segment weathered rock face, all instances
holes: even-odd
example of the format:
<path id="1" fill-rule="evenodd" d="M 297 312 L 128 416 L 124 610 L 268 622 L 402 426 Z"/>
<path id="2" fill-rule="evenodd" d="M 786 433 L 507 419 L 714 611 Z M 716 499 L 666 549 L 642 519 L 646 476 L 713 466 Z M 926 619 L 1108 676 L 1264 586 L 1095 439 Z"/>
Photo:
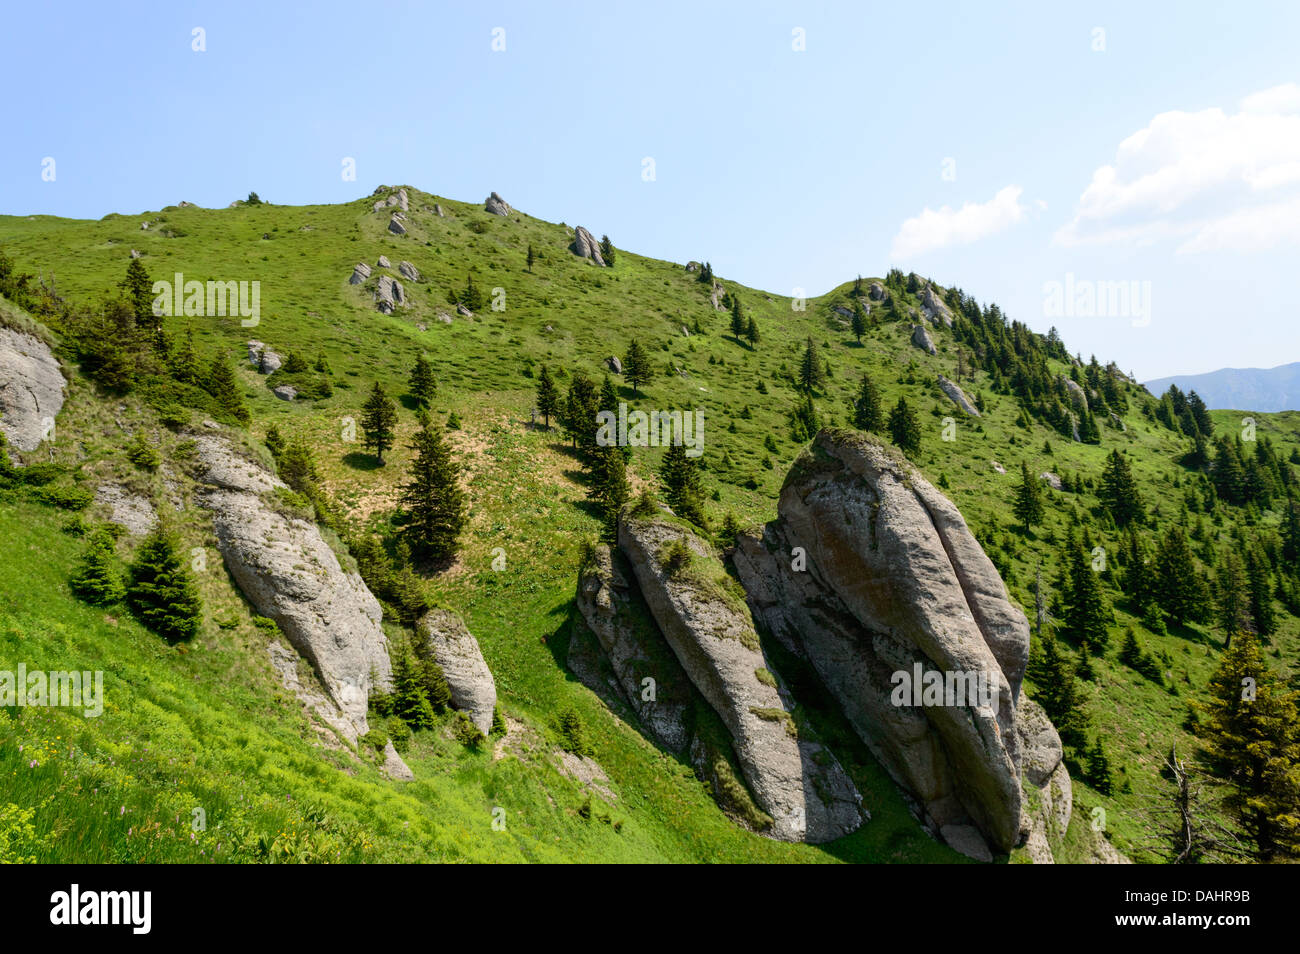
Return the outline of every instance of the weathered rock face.
<path id="1" fill-rule="evenodd" d="M 389 688 L 391 671 L 379 604 L 358 575 L 344 570 L 314 523 L 279 513 L 268 497 L 287 486 L 264 469 L 240 457 L 225 440 L 211 435 L 196 436 L 198 477 L 206 486 L 199 503 L 211 512 L 219 550 L 232 577 L 257 612 L 276 621 L 294 647 L 310 662 L 331 702 L 338 709 L 318 707 L 321 716 L 351 743 L 368 730 L 366 715 L 371 688 Z"/>
<path id="2" fill-rule="evenodd" d="M 605 360 L 606 367 L 615 374 L 623 374 L 623 367 L 620 359 L 616 356 L 610 356 Z"/>
<path id="3" fill-rule="evenodd" d="M 871 300 L 876 301 L 883 301 L 886 296 L 886 292 L 881 282 L 870 282 L 868 294 Z"/>
<path id="4" fill-rule="evenodd" d="M 978 409 L 959 385 L 940 374 L 938 378 L 938 383 L 942 391 L 969 416 L 980 417 L 980 413 Z"/>
<path id="5" fill-rule="evenodd" d="M 1065 387 L 1071 403 L 1075 410 L 1081 412 L 1089 410 L 1089 404 L 1087 396 L 1083 388 L 1075 381 L 1071 378 L 1062 376 L 1061 379 Z"/>
<path id="6" fill-rule="evenodd" d="M 395 216 L 389 219 L 388 230 L 395 235 L 405 235 L 407 230 L 400 220 Z"/>
<path id="7" fill-rule="evenodd" d="M 1039 479 L 1047 483 L 1054 490 L 1061 490 L 1062 486 L 1061 478 L 1053 472 L 1046 471 L 1039 474 Z"/>
<path id="8" fill-rule="evenodd" d="M 922 325 L 919 324 L 912 327 L 911 344 L 932 355 L 936 353 L 936 348 L 932 339 L 927 329 Z"/>
<path id="9" fill-rule="evenodd" d="M 502 199 L 497 192 L 492 192 L 485 202 L 485 209 L 488 213 L 504 216 L 509 215 L 512 210 L 511 206 Z"/>
<path id="10" fill-rule="evenodd" d="M 157 523 L 157 516 L 153 506 L 148 498 L 131 492 L 125 488 L 114 484 L 102 484 L 97 488 L 94 499 L 95 505 L 104 509 L 108 520 L 125 527 L 128 533 L 134 536 L 141 536 L 151 531 Z"/>
<path id="11" fill-rule="evenodd" d="M 273 389 L 273 393 L 278 399 L 286 401 L 292 401 L 296 399 L 298 392 L 293 386 L 287 384 L 278 386 Z"/>
<path id="12" fill-rule="evenodd" d="M 922 315 L 937 326 L 941 324 L 947 327 L 952 327 L 953 321 L 951 312 L 947 305 L 937 293 L 932 285 L 927 285 L 921 295 Z"/>
<path id="13" fill-rule="evenodd" d="M 383 275 L 379 277 L 376 285 L 375 296 L 378 310 L 386 314 L 391 314 L 395 307 L 405 303 L 404 289 L 400 282 L 390 276 Z"/>
<path id="14" fill-rule="evenodd" d="M 619 524 L 618 543 L 628 559 L 653 618 L 697 690 L 715 710 L 731 736 L 738 761 L 759 806 L 774 819 L 769 834 L 781 840 L 819 843 L 843 836 L 857 828 L 863 820 L 859 794 L 833 755 L 818 743 L 798 739 L 789 699 L 779 690 L 741 597 L 729 593 L 719 574 L 726 574 L 708 546 L 682 527 L 665 519 L 636 519 L 625 515 Z M 687 565 L 676 568 L 664 558 L 670 546 L 684 546 L 692 554 Z"/>
<path id="15" fill-rule="evenodd" d="M 396 781 L 409 781 L 414 780 L 414 774 L 402 759 L 391 741 L 388 741 L 385 746 L 383 753 L 384 759 L 382 770 L 386 775 Z"/>
<path id="16" fill-rule="evenodd" d="M 582 258 L 589 258 L 598 265 L 604 267 L 605 263 L 601 254 L 599 245 L 588 230 L 578 225 L 575 229 L 575 235 L 572 247 L 575 254 Z"/>
<path id="17" fill-rule="evenodd" d="M 1017 709 L 1018 730 L 1021 746 L 1022 783 L 1027 796 L 1022 826 L 1026 851 L 1036 864 L 1050 864 L 1055 862 L 1053 848 L 1065 837 L 1072 811 L 1072 787 L 1067 768 L 1062 760 L 1063 750 L 1058 733 L 1040 706 L 1031 699 L 1021 698 Z"/>
<path id="18" fill-rule="evenodd" d="M 401 261 L 398 266 L 398 270 L 401 275 L 408 280 L 414 282 L 420 280 L 420 274 L 417 268 L 410 261 Z"/>
<path id="19" fill-rule="evenodd" d="M 465 712 L 484 735 L 490 734 L 497 696 L 493 677 L 483 657 L 478 644 L 459 616 L 447 610 L 435 609 L 426 614 L 417 625 L 418 632 L 426 638 L 425 649 L 442 669 L 451 692 L 451 701 L 454 708 Z"/>
<path id="20" fill-rule="evenodd" d="M 936 834 L 949 827 L 956 848 L 983 857 L 966 828 L 972 828 L 996 850 L 1008 851 L 1019 838 L 1022 798 L 1015 707 L 1028 651 L 1030 630 L 1023 613 L 1010 602 L 1001 579 L 954 506 L 911 467 L 863 434 L 823 430 L 790 472 L 781 494 L 777 519 L 760 536 L 742 535 L 733 560 L 754 612 L 786 646 L 808 659 L 861 737 L 918 805 L 922 819 Z M 894 705 L 894 689 L 904 674 L 914 679 L 915 667 L 939 674 L 955 689 L 971 689 L 970 681 L 982 679 L 994 690 L 992 698 L 948 698 L 949 705 Z"/>
<path id="21" fill-rule="evenodd" d="M 0 426 L 10 447 L 23 452 L 35 450 L 47 436 L 63 404 L 66 385 L 59 363 L 46 343 L 37 337 L 12 329 L 0 327 Z"/>
<path id="22" fill-rule="evenodd" d="M 384 268 L 391 268 L 391 261 L 384 255 L 380 255 L 377 260 L 377 266 Z"/>
<path id="23" fill-rule="evenodd" d="M 349 279 L 349 284 L 354 285 L 362 284 L 371 276 L 371 269 L 369 265 L 365 263 L 357 263 Z"/>
<path id="24" fill-rule="evenodd" d="M 575 604 L 589 629 L 594 633 L 610 664 L 618 694 L 636 714 L 640 722 L 657 742 L 670 751 L 681 754 L 689 742 L 686 720 L 689 681 L 675 656 L 662 645 L 662 637 L 633 610 L 633 592 L 625 570 L 624 557 L 609 546 L 602 545 L 595 548 L 590 560 L 580 572 Z"/>
<path id="25" fill-rule="evenodd" d="M 255 340 L 247 341 L 248 360 L 263 374 L 270 374 L 282 367 L 282 359 L 277 353 L 267 348 L 263 342 Z"/>

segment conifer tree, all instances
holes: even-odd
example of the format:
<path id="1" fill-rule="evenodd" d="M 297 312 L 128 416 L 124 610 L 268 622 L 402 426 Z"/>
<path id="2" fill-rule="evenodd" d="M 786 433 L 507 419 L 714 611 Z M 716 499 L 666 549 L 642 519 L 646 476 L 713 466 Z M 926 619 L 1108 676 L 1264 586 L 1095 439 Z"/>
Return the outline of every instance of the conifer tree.
<path id="1" fill-rule="evenodd" d="M 854 424 L 858 429 L 868 432 L 879 432 L 882 425 L 882 411 L 879 392 L 868 374 L 864 372 L 853 404 Z"/>
<path id="2" fill-rule="evenodd" d="M 559 407 L 560 399 L 558 390 L 547 367 L 542 365 L 538 379 L 536 403 L 538 412 L 542 414 L 546 428 L 550 429 L 550 418 L 556 414 Z"/>
<path id="3" fill-rule="evenodd" d="M 219 407 L 242 425 L 247 426 L 250 420 L 250 415 L 242 394 L 235 372 L 227 360 L 223 352 L 219 351 L 213 359 L 206 384 L 206 388 L 216 401 Z"/>
<path id="4" fill-rule="evenodd" d="M 745 332 L 745 338 L 752 347 L 757 346 L 760 340 L 760 332 L 754 317 L 750 315 L 747 321 Z"/>
<path id="5" fill-rule="evenodd" d="M 436 378 L 431 364 L 422 353 L 417 355 L 410 379 L 410 393 L 415 398 L 418 407 L 426 408 L 430 406 L 436 392 Z"/>
<path id="6" fill-rule="evenodd" d="M 731 305 L 730 312 L 730 328 L 732 336 L 739 342 L 745 335 L 747 325 L 738 293 L 731 291 L 730 296 Z"/>
<path id="7" fill-rule="evenodd" d="M 527 271 L 532 273 L 535 260 L 535 254 L 534 249 L 531 243 L 529 243 L 527 251 Z"/>
<path id="8" fill-rule="evenodd" d="M 1177 623 L 1204 620 L 1208 607 L 1208 596 L 1181 526 L 1173 525 L 1166 533 L 1156 557 L 1155 599 L 1160 608 Z"/>
<path id="9" fill-rule="evenodd" d="M 611 241 L 607 235 L 603 235 L 600 241 L 599 246 L 602 259 L 608 267 L 613 267 L 616 259 L 616 250 Z"/>
<path id="10" fill-rule="evenodd" d="M 397 418 L 396 406 L 387 396 L 381 384 L 376 381 L 368 398 L 363 406 L 360 422 L 365 436 L 365 447 L 374 449 L 380 466 L 384 463 L 383 457 L 384 451 L 392 446 Z"/>
<path id="11" fill-rule="evenodd" d="M 1064 621 L 1066 631 L 1072 639 L 1089 647 L 1093 652 L 1102 653 L 1109 643 L 1108 626 L 1113 617 L 1102 591 L 1098 573 L 1093 571 L 1088 552 L 1084 546 L 1074 546 L 1072 536 L 1067 539 L 1066 559 L 1069 575 L 1068 599 L 1065 606 Z"/>
<path id="12" fill-rule="evenodd" d="M 799 384 L 804 393 L 809 394 L 824 384 L 824 373 L 822 364 L 816 350 L 813 340 L 810 336 L 806 342 L 805 350 L 801 359 L 799 374 Z"/>
<path id="13" fill-rule="evenodd" d="M 146 626 L 171 642 L 192 638 L 197 632 L 201 616 L 201 601 L 195 584 L 179 554 L 173 537 L 160 525 L 141 542 L 129 570 L 126 592 L 127 602 Z"/>
<path id="14" fill-rule="evenodd" d="M 581 372 L 575 372 L 571 377 L 568 391 L 559 416 L 562 426 L 582 460 L 588 460 L 596 445 L 596 436 L 598 428 L 596 417 L 599 408 L 597 391 L 590 379 Z"/>
<path id="15" fill-rule="evenodd" d="M 665 451 L 659 474 L 664 490 L 664 498 L 675 514 L 707 530 L 707 521 L 703 508 L 703 493 L 697 460 L 687 456 L 683 444 L 671 443 Z"/>
<path id="16" fill-rule="evenodd" d="M 861 340 L 867 330 L 866 317 L 863 305 L 860 300 L 854 299 L 851 321 L 851 329 L 858 344 L 861 344 Z"/>
<path id="17" fill-rule="evenodd" d="M 1257 860 L 1267 862 L 1294 857 L 1300 850 L 1300 712 L 1297 708 L 1297 694 L 1287 689 L 1265 664 L 1256 636 L 1243 632 L 1226 651 L 1209 684 L 1210 703 L 1200 708 L 1208 716 L 1201 736 L 1211 770 L 1230 787 L 1224 805 L 1242 831 Z"/>
<path id="18" fill-rule="evenodd" d="M 192 385 L 201 385 L 203 373 L 194 345 L 192 329 L 187 334 L 183 345 L 175 350 L 171 362 L 171 373 L 173 378 L 182 383 Z"/>
<path id="19" fill-rule="evenodd" d="M 890 412 L 888 422 L 888 428 L 892 442 L 909 457 L 919 451 L 921 439 L 920 425 L 915 413 L 901 395 L 898 402 Z"/>
<path id="20" fill-rule="evenodd" d="M 118 285 L 130 303 L 137 325 L 143 329 L 147 329 L 156 340 L 162 325 L 162 317 L 153 313 L 154 295 L 152 289 L 153 283 L 141 259 L 134 258 L 129 261 L 124 279 Z"/>
<path id="21" fill-rule="evenodd" d="M 104 529 L 98 529 L 88 537 L 86 547 L 70 581 L 73 592 L 85 602 L 98 606 L 112 605 L 119 602 L 125 597 L 125 586 L 116 566 L 114 550 L 114 539 L 111 533 Z"/>
<path id="22" fill-rule="evenodd" d="M 460 469 L 454 461 L 441 429 L 427 415 L 423 415 L 420 426 L 410 446 L 414 453 L 397 518 L 399 538 L 408 545 L 412 554 L 422 559 L 445 561 L 454 557 L 459 548 L 459 537 L 467 520 L 465 493 L 459 485 Z"/>
<path id="23" fill-rule="evenodd" d="M 1268 638 L 1276 632 L 1277 624 L 1272 602 L 1273 591 L 1267 559 L 1257 545 L 1247 548 L 1245 561 L 1249 600 L 1249 608 L 1253 631 L 1267 642 Z"/>
<path id="24" fill-rule="evenodd" d="M 280 467 L 285 447 L 285 441 L 278 429 L 275 425 L 269 425 L 266 432 L 265 444 L 267 448 L 278 468 Z"/>
<path id="25" fill-rule="evenodd" d="M 422 668 L 409 647 L 401 640 L 389 644 L 393 647 L 392 669 L 393 685 L 393 709 L 395 714 L 414 730 L 431 729 L 436 725 L 436 719 L 434 709 L 425 687 Z"/>
<path id="26" fill-rule="evenodd" d="M 653 377 L 654 371 L 650 356 L 634 337 L 629 345 L 623 365 L 623 372 L 628 381 L 632 386 L 635 395 L 641 385 L 647 382 Z M 618 410 L 615 406 L 612 410 Z"/>
<path id="27" fill-rule="evenodd" d="M 1085 750 L 1088 721 L 1078 690 L 1075 672 L 1068 659 L 1068 653 L 1062 649 L 1054 636 L 1049 632 L 1043 635 L 1041 663 L 1042 679 L 1034 679 L 1039 688 L 1039 694 L 1035 697 L 1058 730 L 1062 743 L 1077 756 Z"/>
<path id="28" fill-rule="evenodd" d="M 1117 450 L 1112 450 L 1108 456 L 1102 477 L 1099 497 L 1110 513 L 1117 526 L 1124 528 L 1135 521 L 1140 519 L 1142 514 L 1142 504 L 1138 490 L 1125 456 Z"/>
<path id="29" fill-rule="evenodd" d="M 1021 469 L 1021 483 L 1016 489 L 1016 495 L 1013 507 L 1015 515 L 1024 527 L 1026 534 L 1034 526 L 1042 522 L 1044 514 L 1044 509 L 1039 481 L 1030 472 L 1027 463 L 1022 460 Z"/>
<path id="30" fill-rule="evenodd" d="M 1245 632 L 1250 625 L 1250 608 L 1246 580 L 1241 561 L 1234 549 L 1226 548 L 1220 559 L 1216 582 L 1216 600 L 1218 612 L 1218 622 L 1225 635 L 1225 647 L 1230 646 L 1234 635 Z"/>

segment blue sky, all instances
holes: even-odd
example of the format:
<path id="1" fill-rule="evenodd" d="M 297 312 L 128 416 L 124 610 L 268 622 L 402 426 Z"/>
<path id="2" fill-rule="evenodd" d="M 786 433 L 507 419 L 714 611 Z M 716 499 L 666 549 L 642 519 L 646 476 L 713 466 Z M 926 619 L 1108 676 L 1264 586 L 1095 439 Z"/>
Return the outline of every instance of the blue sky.
<path id="1" fill-rule="evenodd" d="M 457 200 L 478 201 L 495 189 L 522 212 L 608 234 L 621 247 L 670 260 L 709 259 L 720 276 L 780 293 L 817 295 L 857 274 L 882 274 L 892 263 L 962 288 L 1043 332 L 1055 323 L 1070 347 L 1148 377 L 1234 366 L 1271 366 L 1300 359 L 1295 275 L 1300 251 L 1300 4 L 1104 3 L 1001 4 L 609 3 L 263 3 L 7 4 L 0 39 L 0 71 L 8 106 L 0 135 L 0 213 L 90 217 L 155 209 L 183 200 L 220 207 L 252 190 L 279 204 L 337 202 L 367 194 L 379 183 L 407 183 Z M 1078 295 L 1095 283 L 1123 283 L 1135 293 L 1121 314 L 1087 314 L 1086 299 L 1059 315 L 1047 302 L 1051 282 L 1067 285 Z M 356 159 L 357 181 L 341 179 L 343 157 Z M 54 182 L 41 179 L 45 158 L 55 159 Z M 493 29 L 504 29 L 504 50 L 493 50 Z M 654 180 L 642 176 L 646 156 L 654 160 Z M 206 51 L 191 49 L 201 27 Z"/>

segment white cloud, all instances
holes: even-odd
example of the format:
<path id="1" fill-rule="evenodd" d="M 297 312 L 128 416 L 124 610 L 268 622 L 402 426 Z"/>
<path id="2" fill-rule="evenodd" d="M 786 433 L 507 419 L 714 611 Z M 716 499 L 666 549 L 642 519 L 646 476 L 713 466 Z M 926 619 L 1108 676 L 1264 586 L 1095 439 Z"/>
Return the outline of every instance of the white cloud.
<path id="1" fill-rule="evenodd" d="M 1077 203 L 1074 219 L 1057 231 L 1054 240 L 1058 245 L 1105 244 L 1150 244 L 1169 239 L 1182 239 L 1180 253 L 1218 249 L 1256 250 L 1295 240 L 1296 230 L 1283 221 L 1284 210 L 1292 208 L 1300 187 L 1300 86 L 1292 83 L 1253 93 L 1242 100 L 1240 111 L 1230 115 L 1217 107 L 1196 112 L 1175 111 L 1163 113 L 1119 144 L 1115 162 L 1097 169 Z M 1258 223 L 1263 230 L 1252 234 L 1246 223 Z"/>
<path id="2" fill-rule="evenodd" d="M 890 258 L 898 262 L 926 252 L 950 246 L 967 244 L 1002 231 L 1024 220 L 1027 209 L 1020 202 L 1022 187 L 1010 185 L 1001 190 L 987 203 L 964 203 L 959 210 L 946 205 L 937 210 L 926 208 L 919 215 L 905 220 L 894 238 Z"/>

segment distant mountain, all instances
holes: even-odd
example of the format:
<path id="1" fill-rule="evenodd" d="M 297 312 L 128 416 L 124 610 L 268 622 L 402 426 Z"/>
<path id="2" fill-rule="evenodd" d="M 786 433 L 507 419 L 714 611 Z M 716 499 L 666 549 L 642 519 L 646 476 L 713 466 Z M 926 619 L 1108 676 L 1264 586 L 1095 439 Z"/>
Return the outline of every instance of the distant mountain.
<path id="1" fill-rule="evenodd" d="M 1194 389 L 1210 409 L 1231 409 L 1273 412 L 1288 410 L 1300 410 L 1300 361 L 1268 369 L 1246 368 L 1225 368 L 1201 374 L 1178 375 L 1146 381 L 1145 385 L 1152 394 L 1159 396 L 1173 383 L 1185 392 Z"/>

